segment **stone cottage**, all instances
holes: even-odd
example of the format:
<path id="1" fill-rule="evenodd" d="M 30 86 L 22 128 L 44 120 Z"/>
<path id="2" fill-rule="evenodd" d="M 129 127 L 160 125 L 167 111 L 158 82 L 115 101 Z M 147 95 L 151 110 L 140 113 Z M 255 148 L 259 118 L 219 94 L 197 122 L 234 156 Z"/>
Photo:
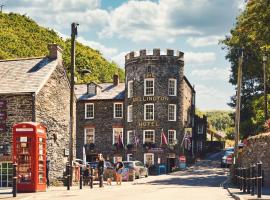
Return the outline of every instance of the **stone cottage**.
<path id="1" fill-rule="evenodd" d="M 48 46 L 49 50 L 49 55 L 45 57 L 33 58 L 26 58 L 0 61 L 0 187 L 4 187 L 10 184 L 12 180 L 8 169 L 8 174 L 4 174 L 5 168 L 10 168 L 12 160 L 12 151 L 11 147 L 12 141 L 12 126 L 16 123 L 29 121 L 34 122 L 39 122 L 47 127 L 47 155 L 50 162 L 50 172 L 49 176 L 52 181 L 63 176 L 67 159 L 64 151 L 68 149 L 69 139 L 69 134 L 70 88 L 69 81 L 62 63 L 62 51 L 60 47 L 54 44 Z"/>

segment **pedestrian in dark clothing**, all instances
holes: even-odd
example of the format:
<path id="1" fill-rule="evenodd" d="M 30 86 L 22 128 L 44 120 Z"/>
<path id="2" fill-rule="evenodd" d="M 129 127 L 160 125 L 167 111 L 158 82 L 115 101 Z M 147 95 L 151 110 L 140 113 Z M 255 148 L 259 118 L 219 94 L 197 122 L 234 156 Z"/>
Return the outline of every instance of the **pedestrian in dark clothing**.
<path id="1" fill-rule="evenodd" d="M 104 159 L 102 155 L 103 154 L 99 154 L 98 159 L 99 160 L 98 163 L 97 167 L 99 180 L 99 187 L 103 187 L 103 182 L 104 166 Z"/>
<path id="2" fill-rule="evenodd" d="M 50 159 L 49 161 L 47 157 L 46 162 L 46 184 L 48 188 L 50 185 L 49 177 L 50 163 Z"/>

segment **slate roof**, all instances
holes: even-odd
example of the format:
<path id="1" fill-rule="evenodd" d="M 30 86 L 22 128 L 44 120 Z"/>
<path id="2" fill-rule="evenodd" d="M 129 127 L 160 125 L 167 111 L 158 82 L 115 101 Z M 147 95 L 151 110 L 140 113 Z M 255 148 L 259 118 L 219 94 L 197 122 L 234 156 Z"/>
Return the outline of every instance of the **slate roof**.
<path id="1" fill-rule="evenodd" d="M 55 69 L 57 65 L 57 59 L 50 59 L 46 57 L 41 57 L 39 58 L 31 58 L 11 60 L 0 60 L 0 94 L 23 93 L 38 93 L 39 91 L 47 81 Z"/>
<path id="2" fill-rule="evenodd" d="M 116 86 L 113 85 L 113 83 L 100 83 L 102 84 L 97 84 L 102 87 L 101 92 L 99 95 L 93 95 L 87 94 L 87 84 L 76 85 L 75 88 L 75 93 L 78 100 L 108 100 L 112 99 L 117 100 L 124 100 L 125 96 L 125 83 L 120 83 Z"/>

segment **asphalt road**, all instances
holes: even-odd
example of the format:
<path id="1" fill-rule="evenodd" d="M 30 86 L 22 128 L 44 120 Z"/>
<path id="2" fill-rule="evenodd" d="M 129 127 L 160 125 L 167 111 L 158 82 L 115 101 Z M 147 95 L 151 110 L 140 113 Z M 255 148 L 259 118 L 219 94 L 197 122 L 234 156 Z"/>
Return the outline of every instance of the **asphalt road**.
<path id="1" fill-rule="evenodd" d="M 200 161 L 194 166 L 185 171 L 176 172 L 169 175 L 153 176 L 146 178 L 142 178 L 135 181 L 133 183 L 129 182 L 125 182 L 120 186 L 116 186 L 114 182 L 112 186 L 106 186 L 103 188 L 98 188 L 98 185 L 94 185 L 94 189 L 90 189 L 85 186 L 83 190 L 79 190 L 77 186 L 73 186 L 70 191 L 66 191 L 66 189 L 62 187 L 58 188 L 56 187 L 50 188 L 47 192 L 31 194 L 18 194 L 19 198 L 26 199 L 44 200 L 51 199 L 65 199 L 76 200 L 80 199 L 84 200 L 88 199 L 95 200 L 162 200 L 174 199 L 189 200 L 201 199 L 199 200 L 221 200 L 232 199 L 227 192 L 227 191 L 219 186 L 227 179 L 226 174 L 226 169 L 219 168 L 220 165 L 219 160 L 220 154 L 212 154 L 205 160 Z"/>

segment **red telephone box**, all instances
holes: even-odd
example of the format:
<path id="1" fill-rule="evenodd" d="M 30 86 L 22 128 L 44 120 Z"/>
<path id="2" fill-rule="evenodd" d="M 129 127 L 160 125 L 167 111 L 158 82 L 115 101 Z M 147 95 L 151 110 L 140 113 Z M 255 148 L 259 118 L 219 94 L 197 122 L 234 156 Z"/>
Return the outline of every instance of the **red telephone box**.
<path id="1" fill-rule="evenodd" d="M 22 122 L 24 123 L 15 124 L 13 127 L 13 162 L 17 164 L 17 188 L 18 192 L 29 192 L 46 191 L 46 128 L 38 123 L 30 122 Z"/>

